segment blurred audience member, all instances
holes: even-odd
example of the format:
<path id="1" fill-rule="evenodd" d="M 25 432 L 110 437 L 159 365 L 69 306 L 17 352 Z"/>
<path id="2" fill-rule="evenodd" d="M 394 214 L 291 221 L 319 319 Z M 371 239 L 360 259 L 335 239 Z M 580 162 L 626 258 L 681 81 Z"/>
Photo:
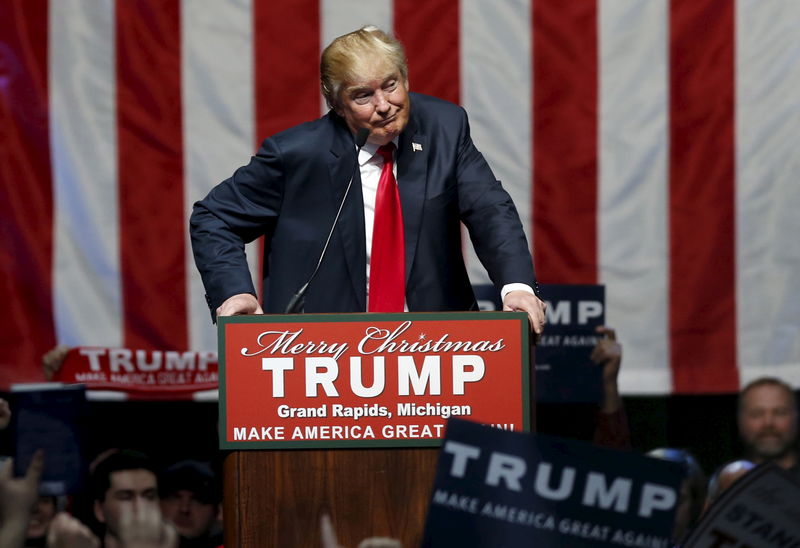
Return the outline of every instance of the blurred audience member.
<path id="1" fill-rule="evenodd" d="M 323 513 L 321 517 L 321 538 L 322 548 L 343 548 L 338 542 L 335 531 L 330 517 L 328 513 Z M 397 539 L 386 537 L 370 537 L 363 540 L 359 543 L 357 548 L 402 548 L 401 542 Z"/>
<path id="2" fill-rule="evenodd" d="M 402 545 L 400 541 L 396 539 L 387 537 L 371 537 L 363 540 L 359 543 L 357 548 L 402 548 Z"/>
<path id="3" fill-rule="evenodd" d="M 11 411 L 8 402 L 4 399 L 0 397 L 0 430 L 3 430 L 7 428 L 10 422 L 11 416 Z"/>
<path id="4" fill-rule="evenodd" d="M 599 326 L 596 331 L 601 337 L 593 349 L 590 357 L 593 362 L 602 367 L 603 398 L 597 415 L 594 436 L 594 444 L 602 446 L 622 450 L 631 450 L 630 433 L 627 418 L 618 388 L 618 376 L 621 366 L 622 348 L 616 337 L 615 329 L 605 326 Z"/>
<path id="5" fill-rule="evenodd" d="M 186 460 L 175 463 L 165 470 L 159 479 L 161 499 L 161 508 L 164 518 L 175 526 L 180 537 L 180 548 L 216 548 L 222 544 L 222 529 L 221 525 L 222 511 L 221 485 L 218 477 L 208 463 L 194 460 Z"/>
<path id="6" fill-rule="evenodd" d="M 0 465 L 0 548 L 22 548 L 24 544 L 33 509 L 38 497 L 39 484 L 44 466 L 44 453 L 39 449 L 34 455 L 24 477 L 18 478 L 13 477 L 13 459 L 8 459 Z"/>
<path id="7" fill-rule="evenodd" d="M 106 527 L 102 539 L 102 545 L 107 548 L 119 548 L 171 546 L 170 540 L 177 537 L 171 527 L 164 523 L 160 512 L 156 471 L 152 461 L 143 453 L 127 450 L 119 450 L 106 455 L 103 459 L 96 463 L 91 473 L 90 481 L 95 519 Z"/>
<path id="8" fill-rule="evenodd" d="M 745 447 L 745 457 L 755 463 L 774 462 L 800 479 L 800 463 L 797 445 L 798 410 L 795 393 L 787 383 L 775 377 L 762 377 L 749 383 L 740 393 L 738 404 L 738 426 L 741 439 Z"/>
<path id="9" fill-rule="evenodd" d="M 131 506 L 123 507 L 120 512 L 119 529 L 120 546 L 127 548 L 177 548 L 179 540 L 177 532 L 171 524 L 165 523 L 158 505 L 151 505 L 147 504 L 136 508 Z"/>
<path id="10" fill-rule="evenodd" d="M 25 546 L 27 548 L 37 548 L 46 546 L 46 536 L 51 522 L 57 514 L 59 505 L 57 497 L 53 496 L 40 495 L 33 506 L 30 520 L 27 528 Z"/>
<path id="11" fill-rule="evenodd" d="M 58 507 L 58 497 L 40 495 L 35 497 L 30 509 L 30 517 L 25 532 L 24 548 L 37 548 L 45 546 L 48 527 L 51 521 L 56 514 Z M 5 399 L 0 398 L 0 430 L 6 429 L 10 423 L 11 411 L 9 404 Z M 7 482 L 17 481 L 10 478 L 13 467 L 13 461 L 9 459 L 1 465 L 11 467 L 7 470 L 3 470 L 1 482 L 6 483 L 0 489 L 5 490 L 9 489 Z M 40 470 L 29 468 L 29 473 L 38 474 L 36 481 L 38 494 L 38 485 L 43 467 L 43 462 Z M 0 524 L 4 519 L 4 514 L 0 512 Z"/>
<path id="12" fill-rule="evenodd" d="M 693 455 L 686 450 L 671 448 L 657 448 L 648 452 L 647 456 L 680 464 L 683 469 L 684 477 L 676 510 L 675 521 L 672 538 L 679 545 L 697 523 L 703 511 L 706 495 L 706 477 Z"/>
<path id="13" fill-rule="evenodd" d="M 99 548 L 100 541 L 85 524 L 67 513 L 61 512 L 55 516 L 50 525 L 47 535 L 47 548 Z"/>
<path id="14" fill-rule="evenodd" d="M 173 527 L 164 523 L 157 505 L 144 505 L 137 507 L 133 505 L 128 505 L 120 508 L 118 514 L 118 535 L 113 542 L 104 544 L 104 546 L 117 546 L 123 548 L 178 548 L 178 536 Z M 91 531 L 88 527 L 72 516 L 60 512 L 52 522 L 47 539 L 47 548 L 97 548 L 101 547 L 101 542 Z"/>
<path id="15" fill-rule="evenodd" d="M 729 488 L 736 481 L 757 466 L 750 461 L 744 460 L 735 460 L 727 463 L 718 468 L 712 475 L 709 481 L 707 495 L 704 510 L 705 512 L 719 498 L 721 494 Z"/>

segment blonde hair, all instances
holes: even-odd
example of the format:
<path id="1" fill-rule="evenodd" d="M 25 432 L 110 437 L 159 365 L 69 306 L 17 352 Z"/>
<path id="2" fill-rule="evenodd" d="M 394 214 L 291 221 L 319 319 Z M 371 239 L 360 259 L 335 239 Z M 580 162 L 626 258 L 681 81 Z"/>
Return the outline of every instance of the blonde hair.
<path id="1" fill-rule="evenodd" d="M 404 81 L 407 81 L 408 70 L 406 58 L 403 46 L 399 41 L 375 26 L 369 25 L 334 39 L 324 50 L 321 57 L 320 69 L 321 89 L 329 108 L 336 108 L 342 86 L 345 82 L 355 80 L 357 67 L 371 57 L 377 56 L 396 67 Z"/>

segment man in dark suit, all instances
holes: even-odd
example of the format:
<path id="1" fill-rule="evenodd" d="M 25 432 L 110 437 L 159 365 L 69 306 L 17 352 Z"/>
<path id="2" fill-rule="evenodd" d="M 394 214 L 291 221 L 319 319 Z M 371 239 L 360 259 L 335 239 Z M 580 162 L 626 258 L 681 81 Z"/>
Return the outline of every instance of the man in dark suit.
<path id="1" fill-rule="evenodd" d="M 212 316 L 261 313 L 243 251 L 243 244 L 265 234 L 264 302 L 267 312 L 283 312 L 294 293 L 312 276 L 340 206 L 342 210 L 321 264 L 305 295 L 305 312 L 409 311 L 453 311 L 478 309 L 462 257 L 460 221 L 466 225 L 479 258 L 502 295 L 505 310 L 527 311 L 534 331 L 540 334 L 544 321 L 544 304 L 540 299 L 528 245 L 515 206 L 471 141 L 466 113 L 459 106 L 431 97 L 409 92 L 405 57 L 400 43 L 374 27 L 367 27 L 335 39 L 322 54 L 321 71 L 322 90 L 332 111 L 320 119 L 300 125 L 266 139 L 255 157 L 194 207 L 190 224 L 195 259 L 203 279 Z M 386 207 L 385 188 L 399 194 L 399 227 L 400 239 L 384 240 L 386 229 L 378 221 Z M 400 293 L 390 308 L 380 308 L 376 295 L 389 278 Z M 362 129 L 369 132 L 366 144 L 358 150 L 354 138 Z"/>

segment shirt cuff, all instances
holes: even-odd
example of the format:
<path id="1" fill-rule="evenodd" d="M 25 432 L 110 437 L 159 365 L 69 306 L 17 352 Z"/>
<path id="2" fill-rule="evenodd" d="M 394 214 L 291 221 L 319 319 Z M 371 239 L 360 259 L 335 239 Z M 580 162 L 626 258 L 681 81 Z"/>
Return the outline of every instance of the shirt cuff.
<path id="1" fill-rule="evenodd" d="M 524 291 L 529 293 L 535 295 L 534 291 L 531 287 L 526 284 L 518 283 L 511 283 L 503 286 L 501 290 L 501 302 L 503 302 L 507 294 L 513 291 Z"/>

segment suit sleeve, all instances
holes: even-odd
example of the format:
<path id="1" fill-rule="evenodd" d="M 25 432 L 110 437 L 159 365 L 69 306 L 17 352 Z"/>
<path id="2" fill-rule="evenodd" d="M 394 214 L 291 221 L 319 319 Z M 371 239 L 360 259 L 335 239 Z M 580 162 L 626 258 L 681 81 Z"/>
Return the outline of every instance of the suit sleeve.
<path id="1" fill-rule="evenodd" d="M 459 204 L 461 219 L 467 228 L 476 252 L 492 281 L 498 288 L 511 283 L 528 284 L 538 296 L 538 285 L 535 277 L 532 258 L 519 216 L 511 197 L 494 175 L 485 159 L 472 142 L 467 115 L 463 109 L 459 109 L 461 114 L 458 141 L 457 172 Z"/>
<path id="2" fill-rule="evenodd" d="M 245 255 L 245 244 L 265 235 L 265 248 L 269 248 L 271 235 L 280 210 L 285 182 L 285 175 L 278 146 L 274 139 L 266 139 L 248 165 L 241 167 L 229 178 L 219 184 L 203 199 L 195 203 L 190 220 L 190 234 L 195 261 L 206 290 L 206 297 L 213 319 L 217 307 L 229 297 L 241 293 L 256 294 Z"/>

